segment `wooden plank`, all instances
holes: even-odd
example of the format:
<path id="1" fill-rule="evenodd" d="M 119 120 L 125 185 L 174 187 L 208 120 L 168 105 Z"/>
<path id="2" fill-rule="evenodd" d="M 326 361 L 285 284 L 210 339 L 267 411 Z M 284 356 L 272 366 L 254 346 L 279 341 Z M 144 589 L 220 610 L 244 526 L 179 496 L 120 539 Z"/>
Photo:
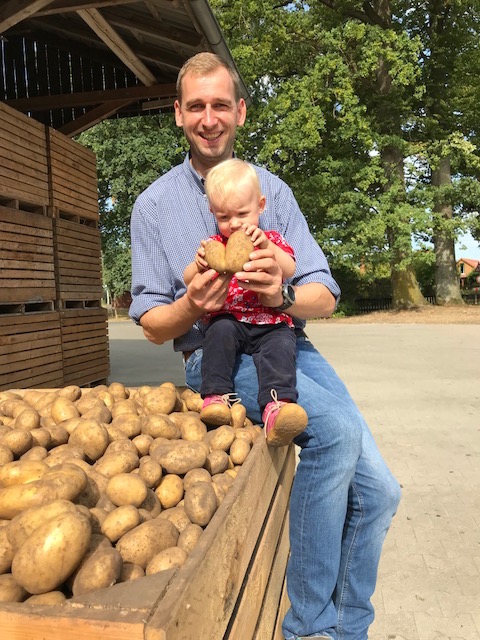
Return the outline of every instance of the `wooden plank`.
<path id="1" fill-rule="evenodd" d="M 102 350 L 96 349 L 94 354 L 88 353 L 71 358 L 64 359 L 64 368 L 65 372 L 73 372 L 88 368 L 92 366 L 109 366 L 109 350 L 107 348 Z"/>
<path id="2" fill-rule="evenodd" d="M 50 231 L 53 235 L 53 223 L 51 219 L 43 215 L 36 213 L 27 212 L 17 209 L 0 205 L 0 220 L 10 223 L 38 229 L 42 229 Z"/>
<path id="3" fill-rule="evenodd" d="M 22 132 L 28 132 L 34 140 L 43 141 L 41 144 L 45 148 L 46 131 L 44 125 L 32 118 L 9 106 L 2 101 L 0 104 L 0 123 L 5 123 L 14 128 L 18 128 Z"/>
<path id="4" fill-rule="evenodd" d="M 26 259 L 15 259 L 9 257 L 5 258 L 1 256 L 9 253 L 0 251 L 0 269 L 11 269 L 21 271 L 26 271 L 33 270 L 37 277 L 38 272 L 54 272 L 54 268 L 53 261 L 34 261 Z M 25 254 L 20 254 L 20 257 L 26 258 Z M 31 257 L 29 253 L 27 257 Z"/>
<path id="5" fill-rule="evenodd" d="M 85 259 L 80 265 L 78 261 L 68 260 L 58 260 L 59 272 L 64 271 L 65 274 L 69 275 L 73 273 L 78 273 L 81 271 L 84 276 L 91 276 L 94 274 L 101 279 L 101 262 L 100 258 L 89 257 L 88 261 Z"/>
<path id="6" fill-rule="evenodd" d="M 70 374 L 72 375 L 64 373 L 64 384 L 76 384 L 80 386 L 92 383 L 103 379 L 107 379 L 110 371 L 108 366 L 104 366 L 102 367 L 94 368 L 87 371 L 77 372 Z"/>
<path id="7" fill-rule="evenodd" d="M 58 219 L 56 222 L 58 231 L 65 235 L 69 235 L 68 231 L 76 233 L 80 231 L 86 236 L 90 236 L 93 238 L 97 237 L 99 233 L 99 230 L 97 226 L 88 226 L 84 224 L 73 221 L 62 219 Z"/>
<path id="8" fill-rule="evenodd" d="M 64 172 L 58 173 L 56 170 L 52 172 L 52 180 L 51 184 L 53 192 L 53 199 L 74 204 L 77 199 L 76 204 L 83 208 L 89 209 L 98 207 L 98 194 L 97 183 L 90 185 L 84 181 L 82 177 L 77 175 L 69 175 Z M 81 200 L 77 200 L 80 196 Z"/>
<path id="9" fill-rule="evenodd" d="M 32 188 L 28 188 L 23 189 L 18 181 L 16 182 L 8 181 L 3 178 L 0 181 L 0 196 L 12 199 L 17 199 L 37 205 L 41 206 L 45 206 L 49 204 L 48 193 Z"/>
<path id="10" fill-rule="evenodd" d="M 41 374 L 36 376 L 14 381 L 13 382 L 4 375 L 0 381 L 0 390 L 8 390 L 14 386 L 18 388 L 32 388 L 55 387 L 63 386 L 63 372 L 61 368 L 59 370 Z M 2 616 L 2 612 L 0 609 L 0 620 Z M 27 638 L 32 639 L 31 634 Z"/>
<path id="11" fill-rule="evenodd" d="M 273 635 L 272 640 L 284 640 L 284 635 L 282 629 L 282 624 L 284 619 L 287 612 L 290 607 L 290 603 L 287 590 L 287 583 L 285 578 L 282 589 L 279 606 L 278 608 L 276 621 Z"/>
<path id="12" fill-rule="evenodd" d="M 30 169 L 34 169 L 37 171 L 41 171 L 48 179 L 48 168 L 46 156 L 41 155 L 38 158 L 38 153 L 32 154 L 31 151 L 31 147 L 25 148 L 22 146 L 15 145 L 7 138 L 9 131 L 6 136 L 0 130 L 0 155 L 10 160 L 15 161 Z"/>
<path id="13" fill-rule="evenodd" d="M 3 3 L 4 6 L 0 9 L 0 33 L 2 33 L 11 27 L 24 20 L 38 11 L 47 7 L 48 5 L 53 3 L 53 0 L 9 0 Z"/>
<path id="14" fill-rule="evenodd" d="M 92 186 L 91 189 L 97 191 L 98 187 L 98 177 L 96 167 L 96 165 L 91 166 L 84 163 L 79 163 L 78 159 L 67 156 L 61 156 L 57 151 L 52 151 L 50 154 L 50 165 L 55 171 L 56 175 L 64 174 L 74 176 L 78 179 L 83 181 Z"/>
<path id="15" fill-rule="evenodd" d="M 0 314 L 0 333 L 1 331 L 1 327 L 10 326 L 12 322 L 15 322 L 15 326 L 17 331 L 21 325 L 28 325 L 39 326 L 39 323 L 49 323 L 53 321 L 58 323 L 60 316 L 58 311 L 48 311 L 46 312 L 34 313 L 21 315 L 19 314 L 14 314 L 12 319 L 12 314 Z"/>
<path id="16" fill-rule="evenodd" d="M 61 350 L 61 342 L 60 337 L 45 338 L 34 341 L 27 341 L 10 344 L 4 344 L 0 345 L 0 355 L 9 357 L 13 359 L 20 360 L 25 357 L 30 357 L 30 354 L 41 355 L 48 354 L 50 349 L 57 351 Z"/>
<path id="17" fill-rule="evenodd" d="M 286 520 L 278 546 L 277 552 L 268 583 L 261 612 L 254 635 L 250 637 L 254 640 L 271 640 L 274 636 L 277 623 L 279 607 L 281 599 L 283 586 L 285 582 L 286 567 L 289 555 L 288 524 L 289 520 L 287 515 Z"/>
<path id="18" fill-rule="evenodd" d="M 10 287 L 3 285 L 0 280 L 0 303 L 30 303 L 47 302 L 55 299 L 56 295 L 56 289 L 51 287 Z"/>
<path id="19" fill-rule="evenodd" d="M 9 374 L 28 370 L 29 375 L 42 366 L 47 365 L 50 370 L 55 367 L 55 363 L 59 363 L 58 367 L 61 367 L 62 363 L 62 354 L 58 350 L 46 355 L 38 356 L 32 353 L 30 358 L 26 359 L 9 359 L 9 362 L 4 364 L 0 364 L 0 375 Z"/>
<path id="20" fill-rule="evenodd" d="M 88 331 L 101 331 L 106 334 L 108 327 L 107 318 L 102 319 L 94 318 L 90 318 L 86 317 L 82 324 L 84 332 L 88 327 Z M 78 334 L 79 328 L 78 324 L 78 320 L 73 320 L 68 322 L 63 319 L 61 320 L 62 334 L 65 336 L 69 334 Z"/>
<path id="21" fill-rule="evenodd" d="M 69 157 L 81 157 L 87 163 L 92 164 L 96 164 L 96 157 L 93 151 L 81 144 L 62 134 L 58 131 L 49 127 L 47 130 L 47 135 L 49 139 L 51 150 L 60 154 L 64 154 Z"/>
<path id="22" fill-rule="evenodd" d="M 164 640 L 209 640 L 222 637 L 226 629 L 242 584 L 247 568 L 288 451 L 286 447 L 274 449 L 267 447 L 264 439 L 258 438 L 231 488 L 186 563 L 180 568 L 174 583 L 160 603 L 147 625 L 145 639 L 160 638 Z"/>
<path id="23" fill-rule="evenodd" d="M 29 243 L 25 243 L 14 241 L 2 239 L 1 244 L 2 249 L 13 252 L 26 253 L 33 256 L 33 255 L 40 256 L 36 259 L 42 259 L 39 257 L 42 255 L 50 259 L 50 255 L 53 258 L 54 251 L 53 246 L 36 245 Z"/>
<path id="24" fill-rule="evenodd" d="M 235 614 L 223 639 L 252 638 L 254 634 L 257 622 L 262 608 L 277 609 L 278 599 L 271 601 L 267 599 L 267 585 L 274 571 L 273 566 L 278 547 L 273 542 L 282 539 L 282 533 L 287 517 L 290 492 L 295 472 L 295 457 L 293 447 L 291 447 L 281 474 L 271 508 L 248 571 L 248 576 L 236 608 Z M 286 538 L 288 551 L 288 525 Z"/>
<path id="25" fill-rule="evenodd" d="M 61 335 L 59 329 L 48 329 L 44 331 L 33 331 L 26 333 L 16 333 L 14 327 L 11 328 L 12 334 L 0 336 L 0 346 L 3 350 L 4 346 L 9 345 L 18 345 L 20 350 L 24 350 L 28 348 L 28 345 L 37 340 L 48 339 L 54 339 L 58 341 L 58 345 L 62 344 L 60 338 Z"/>
<path id="26" fill-rule="evenodd" d="M 48 364 L 47 364 L 33 368 L 25 369 L 20 372 L 15 372 L 7 374 L 2 374 L 0 377 L 0 385 L 3 386 L 8 383 L 12 388 L 17 382 L 31 379 L 34 380 L 34 378 L 55 372 L 58 372 L 61 368 L 61 363 Z"/>
<path id="27" fill-rule="evenodd" d="M 98 639 L 107 640 L 143 640 L 144 612 L 140 611 L 128 611 L 128 619 L 123 610 L 100 609 L 69 606 L 57 607 L 2 604 L 2 609 L 0 613 L 0 637 L 10 640 L 57 640 L 61 639 L 76 640 Z"/>

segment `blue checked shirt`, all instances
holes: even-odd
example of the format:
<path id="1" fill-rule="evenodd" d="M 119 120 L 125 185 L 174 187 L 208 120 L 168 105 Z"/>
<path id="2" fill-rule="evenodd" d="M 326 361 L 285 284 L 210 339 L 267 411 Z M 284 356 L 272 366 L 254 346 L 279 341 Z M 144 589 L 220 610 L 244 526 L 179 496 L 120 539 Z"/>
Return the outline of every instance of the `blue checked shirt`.
<path id="1" fill-rule="evenodd" d="M 144 313 L 157 306 L 168 304 L 182 297 L 186 291 L 183 276 L 184 269 L 194 258 L 201 240 L 218 233 L 216 221 L 209 208 L 201 178 L 192 167 L 187 154 L 184 162 L 174 168 L 151 184 L 137 199 L 133 209 L 131 222 L 132 258 L 132 303 L 128 314 L 137 324 Z M 262 192 L 266 197 L 266 207 L 260 218 L 261 229 L 278 231 L 294 249 L 296 258 L 296 273 L 290 281 L 294 286 L 314 282 L 324 284 L 337 299 L 340 294 L 340 290 L 330 271 L 325 255 L 310 233 L 307 224 L 290 188 L 281 180 L 263 168 L 255 167 L 259 176 Z M 174 351 L 191 351 L 201 346 L 203 338 L 201 323 L 196 323 L 186 334 L 174 340 Z M 305 322 L 295 319 L 295 325 L 301 328 L 305 327 Z"/>

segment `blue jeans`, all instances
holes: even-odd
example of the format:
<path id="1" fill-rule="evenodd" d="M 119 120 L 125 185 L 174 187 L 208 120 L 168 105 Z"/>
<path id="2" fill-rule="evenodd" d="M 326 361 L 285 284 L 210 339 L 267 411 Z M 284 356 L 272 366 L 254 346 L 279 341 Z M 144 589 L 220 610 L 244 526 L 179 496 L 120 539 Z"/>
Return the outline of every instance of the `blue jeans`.
<path id="1" fill-rule="evenodd" d="M 283 633 L 287 640 L 325 634 L 335 640 L 367 640 L 369 627 L 374 619 L 374 611 L 370 600 L 375 589 L 378 565 L 384 540 L 400 499 L 400 487 L 383 460 L 366 423 L 342 382 L 333 369 L 306 338 L 300 336 L 297 340 L 297 373 L 298 403 L 306 410 L 309 420 L 308 428 L 294 440 L 301 450 L 290 502 L 290 535 L 291 553 L 287 570 L 287 586 L 291 606 L 283 622 Z M 261 422 L 257 398 L 258 389 L 256 371 L 251 356 L 241 355 L 237 359 L 234 371 L 234 387 L 253 422 Z M 186 384 L 196 390 L 200 389 L 202 349 L 198 349 L 186 363 Z"/>

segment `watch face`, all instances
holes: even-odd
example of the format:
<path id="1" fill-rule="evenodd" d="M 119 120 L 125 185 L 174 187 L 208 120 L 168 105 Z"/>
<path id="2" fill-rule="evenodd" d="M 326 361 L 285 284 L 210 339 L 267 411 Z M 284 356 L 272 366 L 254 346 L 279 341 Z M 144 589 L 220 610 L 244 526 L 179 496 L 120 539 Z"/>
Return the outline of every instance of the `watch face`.
<path id="1" fill-rule="evenodd" d="M 288 284 L 286 286 L 285 284 L 283 291 L 284 301 L 289 301 L 292 305 L 295 301 L 295 292 L 292 286 Z"/>

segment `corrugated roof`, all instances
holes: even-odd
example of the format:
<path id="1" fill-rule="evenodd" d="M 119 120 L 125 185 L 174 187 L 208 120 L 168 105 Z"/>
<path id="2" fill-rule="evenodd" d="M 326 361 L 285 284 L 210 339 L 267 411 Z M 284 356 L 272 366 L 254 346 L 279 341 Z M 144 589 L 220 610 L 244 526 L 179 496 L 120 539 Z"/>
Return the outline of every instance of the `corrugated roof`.
<path id="1" fill-rule="evenodd" d="M 175 94 L 175 83 L 178 72 L 185 60 L 199 51 L 212 51 L 227 59 L 235 66 L 218 24 L 206 0 L 7 0 L 0 8 L 0 100 L 67 135 L 74 135 L 105 118 L 154 113 L 171 107 Z M 248 100 L 248 92 L 244 86 L 244 95 Z"/>

